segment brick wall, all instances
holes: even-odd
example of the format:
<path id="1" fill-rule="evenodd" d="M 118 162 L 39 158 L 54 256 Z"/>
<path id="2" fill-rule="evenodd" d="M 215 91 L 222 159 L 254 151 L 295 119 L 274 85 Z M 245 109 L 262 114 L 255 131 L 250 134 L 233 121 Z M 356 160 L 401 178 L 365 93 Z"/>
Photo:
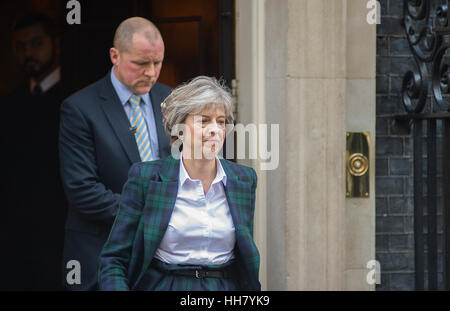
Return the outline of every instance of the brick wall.
<path id="1" fill-rule="evenodd" d="M 377 25 L 377 47 L 376 108 L 377 112 L 376 125 L 376 256 L 381 266 L 381 284 L 376 286 L 376 290 L 414 290 L 414 273 L 413 196 L 413 180 L 412 135 L 394 121 L 393 115 L 405 113 L 400 97 L 402 78 L 407 71 L 417 68 L 407 42 L 405 31 L 401 23 L 403 16 L 403 0 L 380 0 L 381 8 L 381 24 Z M 433 17 L 435 7 L 439 0 L 431 0 Z M 432 101 L 429 94 L 426 110 L 430 109 Z M 427 173 L 425 164 L 424 173 Z M 440 149 L 438 144 L 438 155 Z"/>

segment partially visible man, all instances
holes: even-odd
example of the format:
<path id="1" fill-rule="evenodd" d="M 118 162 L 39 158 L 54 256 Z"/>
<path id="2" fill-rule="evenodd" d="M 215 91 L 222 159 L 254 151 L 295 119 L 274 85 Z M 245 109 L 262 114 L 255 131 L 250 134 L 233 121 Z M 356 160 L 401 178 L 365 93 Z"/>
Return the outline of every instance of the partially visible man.
<path id="1" fill-rule="evenodd" d="M 156 160 L 170 154 L 169 140 L 164 131 L 162 124 L 161 104 L 171 91 L 170 87 L 157 82 L 164 57 L 164 44 L 160 32 L 150 21 L 139 17 L 133 17 L 124 21 L 118 26 L 114 38 L 114 45 L 110 50 L 110 59 L 114 67 L 105 77 L 71 96 L 64 101 L 61 108 L 61 123 L 59 144 L 61 157 L 61 176 L 69 204 L 65 238 L 63 263 L 65 267 L 69 262 L 76 264 L 64 269 L 66 288 L 73 290 L 97 290 L 99 254 L 108 236 L 119 206 L 120 195 L 130 167 L 135 162 Z M 81 268 L 81 273 L 77 276 L 78 268 Z"/>
<path id="2" fill-rule="evenodd" d="M 3 136 L 2 143 L 7 148 L 2 148 L 6 157 L 4 172 L 6 172 L 4 190 L 5 202 L 2 206 L 2 225 L 3 237 L 0 246 L 0 289 L 9 290 L 58 290 L 63 289 L 60 282 L 61 274 L 61 264 L 66 203 L 59 175 L 58 144 L 59 114 L 61 99 L 60 73 L 59 60 L 60 55 L 58 30 L 50 18 L 42 14 L 28 13 L 16 21 L 13 30 L 13 49 L 17 62 L 28 78 L 27 82 L 12 93 L 2 103 L 5 129 L 1 132 Z"/>

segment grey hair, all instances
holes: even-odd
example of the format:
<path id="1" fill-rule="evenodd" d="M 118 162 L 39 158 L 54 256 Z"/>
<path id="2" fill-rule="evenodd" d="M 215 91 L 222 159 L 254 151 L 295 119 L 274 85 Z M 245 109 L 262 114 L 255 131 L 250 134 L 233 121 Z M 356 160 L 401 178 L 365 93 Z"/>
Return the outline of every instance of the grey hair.
<path id="1" fill-rule="evenodd" d="M 199 76 L 186 83 L 181 85 L 174 89 L 171 94 L 167 97 L 161 105 L 163 117 L 163 123 L 165 131 L 169 136 L 173 136 L 172 131 L 173 127 L 178 124 L 183 124 L 189 114 L 196 114 L 200 112 L 210 105 L 214 108 L 218 105 L 223 105 L 225 111 L 227 124 L 233 124 L 234 120 L 233 113 L 233 101 L 229 89 L 225 85 L 223 80 L 218 81 L 215 77 Z"/>

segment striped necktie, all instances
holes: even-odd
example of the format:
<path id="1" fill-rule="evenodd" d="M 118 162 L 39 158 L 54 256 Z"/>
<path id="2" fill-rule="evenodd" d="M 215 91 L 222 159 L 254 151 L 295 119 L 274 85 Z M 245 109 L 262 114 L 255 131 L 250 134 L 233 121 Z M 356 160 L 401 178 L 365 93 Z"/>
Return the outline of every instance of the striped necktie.
<path id="1" fill-rule="evenodd" d="M 135 131 L 135 137 L 138 148 L 140 155 L 141 161 L 147 161 L 152 160 L 150 141 L 145 120 L 143 114 L 140 104 L 142 99 L 138 96 L 133 94 L 130 98 L 129 102 L 132 108 L 130 119 L 130 123 L 132 127 Z"/>

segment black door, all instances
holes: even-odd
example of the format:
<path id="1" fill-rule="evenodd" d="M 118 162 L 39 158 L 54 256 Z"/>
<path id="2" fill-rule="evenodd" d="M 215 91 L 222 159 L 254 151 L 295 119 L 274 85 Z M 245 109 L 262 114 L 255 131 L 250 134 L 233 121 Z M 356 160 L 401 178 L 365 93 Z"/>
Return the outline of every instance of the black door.
<path id="1" fill-rule="evenodd" d="M 81 25 L 69 25 L 63 22 L 62 51 L 62 78 L 64 94 L 68 95 L 103 77 L 112 66 L 109 57 L 109 50 L 112 44 L 115 29 L 125 19 L 132 16 L 139 16 L 147 18 L 154 22 L 161 32 L 165 43 L 165 58 L 159 81 L 173 87 L 194 77 L 200 75 L 223 77 L 229 86 L 234 75 L 234 0 L 138 0 L 115 2 L 113 6 L 110 1 L 91 1 L 79 1 L 81 5 Z M 69 10 L 63 8 L 63 19 Z"/>

